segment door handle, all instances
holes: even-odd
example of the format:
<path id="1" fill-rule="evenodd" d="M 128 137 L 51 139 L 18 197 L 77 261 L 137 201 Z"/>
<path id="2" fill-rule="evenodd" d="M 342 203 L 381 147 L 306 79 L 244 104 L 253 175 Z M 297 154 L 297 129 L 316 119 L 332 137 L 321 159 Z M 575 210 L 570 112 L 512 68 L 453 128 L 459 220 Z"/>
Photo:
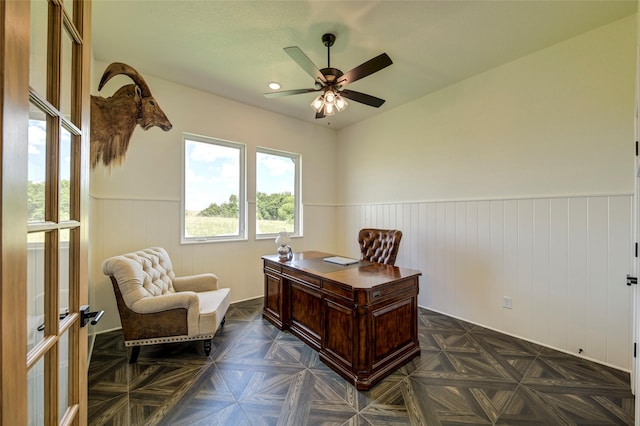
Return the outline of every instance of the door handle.
<path id="1" fill-rule="evenodd" d="M 627 286 L 631 286 L 633 283 L 633 285 L 637 285 L 637 277 L 630 276 L 628 273 L 626 278 L 627 280 L 626 282 Z"/>
<path id="2" fill-rule="evenodd" d="M 65 318 L 69 315 L 69 313 L 68 309 L 64 309 L 66 310 L 59 314 L 59 319 L 61 320 Z M 45 326 L 44 322 L 37 327 L 37 330 L 40 332 L 44 331 L 45 327 Z"/>
<path id="3" fill-rule="evenodd" d="M 104 314 L 103 310 L 99 311 L 89 312 L 90 305 L 84 305 L 80 307 L 81 321 L 81 327 L 86 326 L 90 321 L 92 325 L 96 325 L 99 320 L 101 319 Z"/>

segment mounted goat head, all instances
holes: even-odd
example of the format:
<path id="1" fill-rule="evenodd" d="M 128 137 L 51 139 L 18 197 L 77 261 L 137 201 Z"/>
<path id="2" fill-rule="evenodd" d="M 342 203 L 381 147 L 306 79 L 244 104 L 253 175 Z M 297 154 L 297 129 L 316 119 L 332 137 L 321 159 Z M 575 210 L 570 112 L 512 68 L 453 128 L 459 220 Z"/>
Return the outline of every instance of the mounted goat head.
<path id="1" fill-rule="evenodd" d="M 171 129 L 172 125 L 152 95 L 147 84 L 140 74 L 130 66 L 123 63 L 116 62 L 109 65 L 105 70 L 98 87 L 99 91 L 113 77 L 120 74 L 129 76 L 135 84 L 126 85 L 117 90 L 111 97 L 107 98 L 96 96 L 91 96 L 91 136 L 90 145 L 91 167 L 93 168 L 101 161 L 106 167 L 113 163 L 120 164 L 123 160 L 136 124 L 147 130 L 156 125 L 166 132 Z"/>

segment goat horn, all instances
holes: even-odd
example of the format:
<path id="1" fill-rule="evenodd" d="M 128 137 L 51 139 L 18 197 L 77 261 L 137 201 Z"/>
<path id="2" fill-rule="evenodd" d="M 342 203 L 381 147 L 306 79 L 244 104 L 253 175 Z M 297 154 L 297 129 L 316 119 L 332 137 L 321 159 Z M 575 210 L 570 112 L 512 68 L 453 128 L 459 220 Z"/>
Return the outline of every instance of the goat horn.
<path id="1" fill-rule="evenodd" d="M 105 70 L 98 86 L 98 91 L 113 77 L 120 74 L 126 75 L 131 78 L 140 89 L 142 97 L 151 97 L 151 92 L 146 82 L 140 74 L 132 67 L 126 64 L 118 62 L 113 62 Z"/>

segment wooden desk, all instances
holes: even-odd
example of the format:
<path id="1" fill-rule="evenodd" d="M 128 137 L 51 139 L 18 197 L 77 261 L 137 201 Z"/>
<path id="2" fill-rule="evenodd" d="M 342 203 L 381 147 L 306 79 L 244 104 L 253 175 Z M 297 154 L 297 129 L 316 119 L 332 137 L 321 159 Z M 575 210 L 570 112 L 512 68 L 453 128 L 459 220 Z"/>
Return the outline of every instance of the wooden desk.
<path id="1" fill-rule="evenodd" d="M 367 262 L 344 266 L 323 262 L 324 258 L 334 255 L 326 253 L 310 251 L 295 254 L 290 261 L 280 261 L 277 255 L 263 256 L 265 294 L 263 316 L 281 330 L 287 330 L 318 351 L 320 359 L 335 371 L 355 385 L 358 390 L 366 390 L 420 353 L 417 322 L 418 309 L 417 300 L 420 271 Z"/>

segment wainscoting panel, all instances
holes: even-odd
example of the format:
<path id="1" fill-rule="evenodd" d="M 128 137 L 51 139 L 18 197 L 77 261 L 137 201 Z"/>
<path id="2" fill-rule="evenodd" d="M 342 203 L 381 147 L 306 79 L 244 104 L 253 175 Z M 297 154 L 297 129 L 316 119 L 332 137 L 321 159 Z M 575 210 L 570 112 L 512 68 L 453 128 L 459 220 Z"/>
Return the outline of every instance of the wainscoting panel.
<path id="1" fill-rule="evenodd" d="M 551 347 L 627 370 L 631 364 L 631 313 L 629 288 L 625 284 L 625 276 L 631 269 L 632 252 L 631 195 L 614 195 L 474 201 L 454 201 L 342 206 L 337 209 L 339 252 L 344 255 L 359 256 L 356 234 L 363 227 L 393 228 L 402 230 L 403 238 L 396 265 L 422 270 L 419 301 L 422 306 Z M 511 298 L 512 308 L 503 307 L 504 297 Z"/>

